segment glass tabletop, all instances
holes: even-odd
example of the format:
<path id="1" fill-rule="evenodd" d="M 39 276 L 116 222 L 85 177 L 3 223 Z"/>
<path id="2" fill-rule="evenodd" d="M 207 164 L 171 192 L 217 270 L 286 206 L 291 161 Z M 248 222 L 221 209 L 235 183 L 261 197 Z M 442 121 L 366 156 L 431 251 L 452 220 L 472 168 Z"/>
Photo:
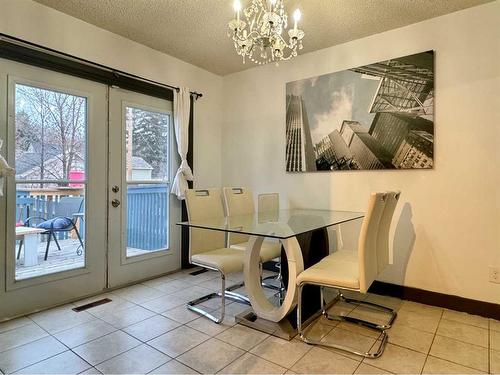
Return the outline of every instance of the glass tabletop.
<path id="1" fill-rule="evenodd" d="M 222 218 L 211 218 L 200 220 L 194 220 L 176 223 L 178 225 L 189 227 L 260 236 L 282 239 L 289 238 L 315 230 L 332 226 L 363 218 L 364 213 L 360 212 L 329 210 L 299 209 L 291 209 L 287 210 L 283 210 L 252 214 L 250 215 L 230 216 Z"/>

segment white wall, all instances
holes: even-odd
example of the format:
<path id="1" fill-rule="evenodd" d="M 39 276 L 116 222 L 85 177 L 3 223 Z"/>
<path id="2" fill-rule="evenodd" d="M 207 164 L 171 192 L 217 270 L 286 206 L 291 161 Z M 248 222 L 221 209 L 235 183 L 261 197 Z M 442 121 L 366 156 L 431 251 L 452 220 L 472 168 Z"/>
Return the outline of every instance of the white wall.
<path id="1" fill-rule="evenodd" d="M 0 0 L 0 32 L 14 36 L 128 72 L 169 84 L 187 86 L 205 95 L 196 105 L 195 158 L 194 166 L 197 186 L 247 185 L 258 191 L 278 191 L 294 206 L 356 210 L 364 210 L 369 191 L 393 188 L 402 189 L 403 195 L 393 224 L 394 244 L 394 264 L 382 275 L 381 280 L 492 302 L 500 303 L 500 284 L 488 283 L 488 265 L 500 265 L 500 154 L 497 147 L 500 142 L 500 46 L 500 5 L 499 1 L 301 56 L 277 68 L 271 65 L 249 70 L 222 78 L 184 62 L 29 0 Z M 436 66 L 435 169 L 431 171 L 397 171 L 285 174 L 285 83 L 404 55 L 430 50 L 435 49 Z"/>
<path id="2" fill-rule="evenodd" d="M 216 75 L 187 63 L 82 21 L 30 0 L 0 0 L 0 32 L 23 39 L 120 70 L 164 83 L 176 86 L 186 86 L 193 90 L 203 93 L 203 98 L 197 101 L 195 108 L 195 154 L 194 166 L 197 184 L 201 186 L 219 186 L 221 179 L 221 127 L 220 122 L 222 78 Z"/>
<path id="3" fill-rule="evenodd" d="M 488 265 L 500 266 L 500 115 L 500 1 L 484 5 L 304 55 L 278 67 L 268 65 L 224 77 L 224 109 L 222 179 L 223 185 L 247 185 L 257 192 L 279 192 L 294 206 L 351 210 L 364 210 L 369 191 L 400 188 L 403 196 L 393 220 L 394 262 L 379 279 L 384 281 L 481 300 L 500 303 L 500 284 L 488 283 Z M 436 98 L 435 115 L 435 169 L 427 171 L 364 171 L 285 174 L 285 83 L 431 49 L 435 51 Z"/>

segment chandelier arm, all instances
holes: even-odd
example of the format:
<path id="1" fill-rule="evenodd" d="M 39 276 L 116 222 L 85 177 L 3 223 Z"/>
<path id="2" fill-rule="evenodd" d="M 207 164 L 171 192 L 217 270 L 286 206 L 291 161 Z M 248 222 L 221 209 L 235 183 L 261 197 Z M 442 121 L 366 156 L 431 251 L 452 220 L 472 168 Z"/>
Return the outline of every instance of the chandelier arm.
<path id="1" fill-rule="evenodd" d="M 244 63 L 246 57 L 255 63 L 260 65 L 271 62 L 285 61 L 297 56 L 297 50 L 302 48 L 302 40 L 304 36 L 304 32 L 296 28 L 292 29 L 288 29 L 288 17 L 285 10 L 283 0 L 277 0 L 270 5 L 264 0 L 251 0 L 251 4 L 243 10 L 245 21 L 233 20 L 229 23 L 229 29 L 233 32 L 228 32 L 228 36 L 233 40 L 236 51 L 242 57 Z"/>
<path id="2" fill-rule="evenodd" d="M 243 38 L 242 36 L 238 35 L 234 35 L 233 40 L 233 41 L 238 42 L 243 42 L 247 40 L 249 38 Z"/>

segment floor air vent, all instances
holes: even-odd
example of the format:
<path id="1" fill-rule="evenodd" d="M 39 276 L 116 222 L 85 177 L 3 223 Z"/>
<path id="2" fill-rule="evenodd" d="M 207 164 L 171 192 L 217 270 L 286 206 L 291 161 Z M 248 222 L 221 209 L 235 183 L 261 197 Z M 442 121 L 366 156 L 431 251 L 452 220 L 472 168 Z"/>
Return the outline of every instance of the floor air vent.
<path id="1" fill-rule="evenodd" d="M 111 302 L 112 300 L 108 298 L 104 298 L 87 304 L 76 307 L 72 309 L 73 311 L 78 312 L 84 311 L 91 308 L 104 304 Z"/>

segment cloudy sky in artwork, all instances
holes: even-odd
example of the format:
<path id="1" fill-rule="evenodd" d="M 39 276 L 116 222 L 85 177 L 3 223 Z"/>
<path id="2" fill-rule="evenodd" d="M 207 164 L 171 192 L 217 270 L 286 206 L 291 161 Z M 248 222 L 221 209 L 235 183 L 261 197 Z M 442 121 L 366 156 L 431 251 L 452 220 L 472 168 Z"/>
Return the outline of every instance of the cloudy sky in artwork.
<path id="1" fill-rule="evenodd" d="M 357 121 L 368 128 L 374 118 L 374 114 L 369 113 L 369 109 L 379 84 L 380 79 L 347 70 L 287 83 L 286 88 L 286 94 L 300 95 L 304 100 L 313 143 L 314 145 L 334 130 L 339 130 L 344 120 Z"/>

